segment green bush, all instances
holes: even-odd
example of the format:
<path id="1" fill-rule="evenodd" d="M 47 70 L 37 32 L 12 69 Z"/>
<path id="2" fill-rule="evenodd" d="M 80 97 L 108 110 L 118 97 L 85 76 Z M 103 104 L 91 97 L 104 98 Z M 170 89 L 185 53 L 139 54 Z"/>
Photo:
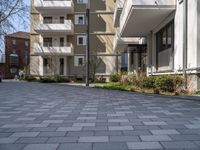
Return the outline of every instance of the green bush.
<path id="1" fill-rule="evenodd" d="M 155 86 L 159 88 L 164 91 L 173 92 L 174 90 L 174 86 L 175 88 L 173 77 L 168 75 L 162 75 L 164 76 L 160 76 L 156 77 L 155 82 Z"/>
<path id="2" fill-rule="evenodd" d="M 66 77 L 58 76 L 44 76 L 46 77 L 41 77 L 40 80 L 40 82 L 45 83 L 66 83 L 71 81 Z"/>
<path id="3" fill-rule="evenodd" d="M 199 95 L 200 95 L 200 91 L 197 91 L 196 94 Z"/>
<path id="4" fill-rule="evenodd" d="M 120 82 L 121 78 L 121 75 L 119 74 L 113 74 L 111 75 L 110 76 L 110 82 Z"/>
<path id="5" fill-rule="evenodd" d="M 37 81 L 37 79 L 35 77 L 31 76 L 27 76 L 26 75 L 25 80 L 29 82 Z"/>
<path id="6" fill-rule="evenodd" d="M 41 83 L 55 83 L 56 82 L 54 77 L 52 76 L 44 76 L 46 77 L 41 77 L 40 80 Z"/>
<path id="7" fill-rule="evenodd" d="M 136 81 L 136 75 L 134 74 L 123 74 L 121 77 L 121 81 L 119 81 L 123 84 L 130 84 L 134 85 Z"/>
<path id="8" fill-rule="evenodd" d="M 156 77 L 152 76 L 148 77 L 144 77 L 142 81 L 141 82 L 141 87 L 148 88 L 155 88 L 155 83 Z"/>
<path id="9" fill-rule="evenodd" d="M 172 76 L 174 84 L 176 89 L 179 88 L 183 87 L 184 83 L 184 80 L 181 76 L 175 75 L 173 76 Z"/>

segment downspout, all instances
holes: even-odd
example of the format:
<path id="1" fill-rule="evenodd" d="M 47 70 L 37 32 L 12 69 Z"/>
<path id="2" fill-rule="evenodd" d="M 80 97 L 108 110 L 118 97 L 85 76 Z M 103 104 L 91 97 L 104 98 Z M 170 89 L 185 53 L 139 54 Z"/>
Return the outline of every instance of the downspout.
<path id="1" fill-rule="evenodd" d="M 187 50 L 188 46 L 188 0 L 184 0 L 184 5 L 183 3 L 184 7 L 183 20 L 183 77 L 185 81 L 185 87 L 187 90 L 187 54 L 188 48 Z"/>

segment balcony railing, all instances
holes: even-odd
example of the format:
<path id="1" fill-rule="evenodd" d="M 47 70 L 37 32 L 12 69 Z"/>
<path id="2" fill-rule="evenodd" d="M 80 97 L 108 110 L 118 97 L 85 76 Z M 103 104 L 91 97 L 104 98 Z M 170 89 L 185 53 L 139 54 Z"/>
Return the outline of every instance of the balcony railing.
<path id="1" fill-rule="evenodd" d="M 35 44 L 34 45 L 34 52 L 37 56 L 37 54 L 40 55 L 73 55 L 73 44 L 71 43 L 65 43 L 60 45 L 60 44 L 43 43 L 37 43 Z"/>
<path id="2" fill-rule="evenodd" d="M 69 12 L 71 12 L 72 13 L 74 9 L 74 5 L 73 0 L 35 0 L 34 3 L 35 8 L 42 13 L 45 12 L 43 13 L 53 10 L 61 10 L 59 11 L 63 10 Z"/>
<path id="3" fill-rule="evenodd" d="M 60 20 L 54 20 L 51 22 L 47 22 L 36 24 L 35 25 L 35 31 L 39 33 L 64 33 L 73 34 L 74 30 L 74 26 L 71 20 L 65 20 L 64 23 L 60 22 Z"/>

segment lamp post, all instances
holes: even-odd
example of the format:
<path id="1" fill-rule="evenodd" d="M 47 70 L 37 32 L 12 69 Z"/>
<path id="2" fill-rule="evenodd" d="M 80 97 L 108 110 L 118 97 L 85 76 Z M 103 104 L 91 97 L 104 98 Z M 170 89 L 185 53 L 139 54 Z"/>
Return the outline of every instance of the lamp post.
<path id="1" fill-rule="evenodd" d="M 86 86 L 89 86 L 90 72 L 90 0 L 88 0 L 88 3 L 86 5 L 86 10 L 87 26 L 87 31 L 86 29 L 87 39 L 86 54 L 86 77 L 85 82 L 86 80 Z"/>
<path id="2" fill-rule="evenodd" d="M 188 44 L 187 45 L 188 41 L 188 36 L 187 38 L 188 34 L 188 0 L 184 0 L 183 3 L 184 7 L 183 20 L 183 42 L 184 40 L 183 45 L 183 77 L 185 80 L 185 87 L 187 90 L 187 52 L 188 54 L 187 50 Z"/>

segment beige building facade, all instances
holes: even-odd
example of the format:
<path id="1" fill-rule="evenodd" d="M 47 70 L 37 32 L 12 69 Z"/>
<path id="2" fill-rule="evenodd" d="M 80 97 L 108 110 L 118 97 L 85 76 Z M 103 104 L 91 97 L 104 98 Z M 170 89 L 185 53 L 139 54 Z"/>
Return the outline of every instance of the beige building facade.
<path id="1" fill-rule="evenodd" d="M 113 25 L 114 1 L 110 0 L 91 0 L 90 2 L 87 0 L 64 0 L 60 1 L 48 0 L 50 1 L 42 0 L 31 0 L 31 47 L 30 74 L 37 76 L 54 75 L 73 76 L 81 78 L 84 78 L 85 74 L 85 56 L 87 45 L 87 37 L 86 32 L 87 26 L 86 7 L 90 6 L 90 56 L 91 62 L 90 64 L 91 74 L 93 74 L 106 77 L 115 72 L 118 71 L 119 57 L 113 49 L 113 42 L 115 33 L 115 29 Z"/>

